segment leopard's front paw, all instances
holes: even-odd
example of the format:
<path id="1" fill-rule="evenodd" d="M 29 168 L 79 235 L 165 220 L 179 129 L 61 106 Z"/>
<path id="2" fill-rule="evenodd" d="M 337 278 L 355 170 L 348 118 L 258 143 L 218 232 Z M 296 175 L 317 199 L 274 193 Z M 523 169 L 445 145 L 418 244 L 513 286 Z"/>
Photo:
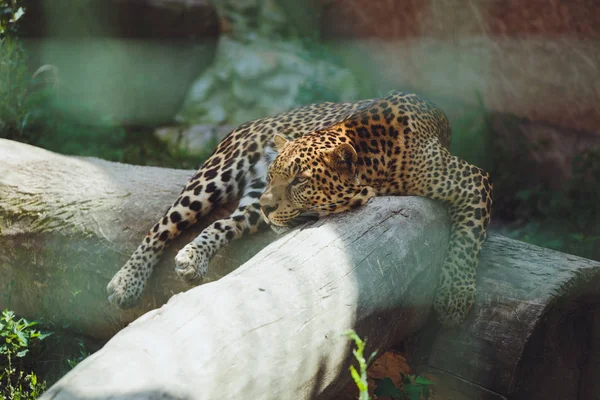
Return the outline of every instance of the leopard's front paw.
<path id="1" fill-rule="evenodd" d="M 467 317 L 475 302 L 476 294 L 476 289 L 474 284 L 472 285 L 456 285 L 441 287 L 436 291 L 434 302 L 434 307 L 437 313 L 438 320 L 446 327 L 455 327 L 462 323 Z"/>
<path id="2" fill-rule="evenodd" d="M 175 270 L 179 277 L 188 283 L 192 284 L 205 276 L 208 270 L 209 258 L 207 252 L 201 248 L 201 246 L 195 243 L 190 243 L 179 251 L 175 258 L 176 265 Z"/>
<path id="3" fill-rule="evenodd" d="M 108 284 L 106 288 L 109 302 L 123 309 L 130 308 L 134 306 L 142 293 L 145 285 L 144 281 L 134 276 L 133 272 L 124 268 L 117 272 Z"/>

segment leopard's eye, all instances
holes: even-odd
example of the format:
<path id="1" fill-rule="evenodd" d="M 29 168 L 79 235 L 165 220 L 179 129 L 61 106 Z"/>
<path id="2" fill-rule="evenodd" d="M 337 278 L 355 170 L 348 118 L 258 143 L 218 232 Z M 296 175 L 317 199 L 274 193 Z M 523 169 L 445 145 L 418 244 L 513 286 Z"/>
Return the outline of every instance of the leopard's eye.
<path id="1" fill-rule="evenodd" d="M 308 178 L 306 176 L 298 174 L 293 180 L 292 179 L 291 185 L 296 185 L 301 184 L 307 181 Z"/>

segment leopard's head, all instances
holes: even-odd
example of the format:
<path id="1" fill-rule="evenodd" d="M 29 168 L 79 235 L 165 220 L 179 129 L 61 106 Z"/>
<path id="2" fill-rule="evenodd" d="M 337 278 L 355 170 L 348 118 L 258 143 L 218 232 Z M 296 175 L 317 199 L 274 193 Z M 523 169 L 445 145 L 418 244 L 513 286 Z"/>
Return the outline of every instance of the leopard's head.
<path id="1" fill-rule="evenodd" d="M 279 153 L 269 168 L 266 189 L 260 199 L 261 211 L 265 220 L 274 226 L 288 226 L 307 217 L 314 218 L 347 209 L 349 205 L 361 191 L 360 183 L 357 178 L 357 153 L 350 143 L 342 142 L 333 135 L 320 133 L 306 135 L 291 142 L 277 133 L 273 139 Z"/>

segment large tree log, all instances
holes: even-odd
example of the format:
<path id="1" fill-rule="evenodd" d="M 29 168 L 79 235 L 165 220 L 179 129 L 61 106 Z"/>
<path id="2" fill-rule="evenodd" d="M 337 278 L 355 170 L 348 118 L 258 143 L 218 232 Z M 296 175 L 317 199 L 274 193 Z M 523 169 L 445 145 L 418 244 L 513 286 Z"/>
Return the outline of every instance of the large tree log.
<path id="1" fill-rule="evenodd" d="M 50 399 L 134 397 L 138 398 L 191 399 L 302 399 L 331 398 L 349 379 L 350 349 L 348 339 L 341 334 L 351 327 L 368 337 L 375 349 L 388 348 L 421 327 L 429 315 L 438 269 L 444 258 L 448 232 L 448 223 L 443 208 L 426 198 L 378 198 L 360 211 L 334 217 L 294 231 L 269 245 L 239 269 L 222 279 L 175 296 L 164 306 L 143 316 L 115 336 L 106 346 L 60 380 L 45 396 Z"/>
<path id="2" fill-rule="evenodd" d="M 518 400 L 539 400 L 553 398 L 567 400 L 600 399 L 600 385 L 597 378 L 600 374 L 600 262 L 598 262 L 492 235 L 481 254 L 481 264 L 478 276 L 478 291 L 476 306 L 465 323 L 453 330 L 443 330 L 436 334 L 437 328 L 432 326 L 420 332 L 421 345 L 415 350 L 414 362 L 420 364 L 419 370 L 438 381 L 441 388 L 440 399 L 459 399 L 501 400 L 508 398 Z"/>
<path id="3" fill-rule="evenodd" d="M 147 232 L 176 198 L 194 171 L 126 165 L 92 158 L 68 157 L 16 142 L 0 139 L 0 309 L 9 308 L 24 316 L 52 321 L 58 326 L 68 326 L 96 338 L 107 339 L 143 313 L 164 304 L 171 295 L 190 288 L 175 277 L 173 259 L 176 252 L 200 232 L 205 226 L 228 213 L 228 209 L 221 209 L 182 235 L 164 255 L 141 301 L 134 309 L 123 311 L 111 306 L 106 299 L 106 285 L 113 275 L 125 262 Z M 211 264 L 207 281 L 218 279 L 242 264 L 274 238 L 274 234 L 268 232 L 238 242 L 216 256 Z"/>
<path id="4" fill-rule="evenodd" d="M 307 398 L 334 393 L 348 376 L 348 342 L 340 333 L 353 327 L 384 349 L 420 328 L 429 314 L 437 273 L 445 252 L 449 224 L 442 206 L 424 198 L 379 198 L 358 212 L 339 216 L 287 235 L 266 249 L 237 272 L 217 282 L 204 285 L 172 299 L 164 308 L 151 312 L 115 337 L 106 347 L 65 378 L 48 395 L 105 396 L 136 393 L 145 396 L 165 394 L 171 397 L 236 398 L 241 394 L 248 398 Z M 0 175 L 3 223 L 3 244 L 8 250 L 2 258 L 2 267 L 17 285 L 27 289 L 16 301 L 19 291 L 11 291 L 12 306 L 25 303 L 32 313 L 59 292 L 64 294 L 52 302 L 54 308 L 77 308 L 90 315 L 81 326 L 103 326 L 102 315 L 119 317 L 119 311 L 105 308 L 104 286 L 127 253 L 111 256 L 124 242 L 135 246 L 140 235 L 131 238 L 128 229 L 143 221 L 149 227 L 165 207 L 152 197 L 168 193 L 175 198 L 189 172 L 134 167 L 90 159 L 66 157 L 9 141 L 1 141 L 0 154 L 6 162 Z M 160 281 L 149 288 L 150 304 L 157 301 L 157 292 L 163 295 L 180 288 Z M 92 289 L 77 296 L 89 296 L 87 302 L 68 302 L 71 291 L 82 286 L 69 287 L 73 275 L 76 283 Z M 43 271 L 47 284 L 35 286 L 37 275 L 23 274 L 23 270 Z"/>
<path id="5" fill-rule="evenodd" d="M 441 207 L 427 200 L 412 198 L 380 198 L 355 213 L 328 219 L 283 237 L 229 277 L 177 296 L 161 310 L 153 311 L 122 332 L 102 350 L 63 379 L 50 393 L 68 397 L 106 396 L 110 387 L 148 397 L 161 394 L 179 397 L 234 398 L 243 392 L 245 398 L 297 398 L 328 397 L 347 376 L 348 349 L 336 332 L 352 326 L 370 337 L 371 348 L 384 348 L 418 327 L 426 316 L 448 225 Z M 25 315 L 57 317 L 104 338 L 147 309 L 163 303 L 169 295 L 187 288 L 174 278 L 171 259 L 175 250 L 165 258 L 140 307 L 124 314 L 106 304 L 104 286 L 148 228 L 177 194 L 191 172 L 121 165 L 93 159 L 66 157 L 13 142 L 0 140 L 0 297 L 0 307 L 10 307 Z M 600 373 L 599 327 L 600 263 L 492 236 L 483 249 L 476 305 L 468 320 L 457 329 L 438 332 L 436 325 L 421 332 L 414 355 L 423 373 L 437 379 L 440 398 L 470 399 L 547 398 L 549 393 L 563 399 L 596 398 L 600 392 L 594 377 Z M 221 253 L 211 265 L 213 279 L 233 269 L 274 236 L 267 234 L 240 241 Z M 191 233 L 173 246 L 176 250 L 195 233 Z"/>

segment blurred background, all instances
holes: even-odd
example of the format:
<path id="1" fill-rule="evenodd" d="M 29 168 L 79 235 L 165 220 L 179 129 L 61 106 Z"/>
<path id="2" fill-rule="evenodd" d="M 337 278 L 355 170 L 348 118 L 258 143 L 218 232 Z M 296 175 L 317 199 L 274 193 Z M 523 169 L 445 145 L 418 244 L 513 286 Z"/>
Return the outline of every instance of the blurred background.
<path id="1" fill-rule="evenodd" d="M 128 163 L 192 169 L 200 166 L 222 137 L 238 124 L 305 104 L 326 101 L 345 101 L 382 96 L 393 90 L 414 92 L 437 103 L 448 114 L 454 130 L 452 152 L 490 172 L 496 186 L 492 230 L 523 241 L 600 261 L 600 3 L 590 0 L 214 0 L 0 0 L 0 136 L 66 154 L 89 156 Z"/>

